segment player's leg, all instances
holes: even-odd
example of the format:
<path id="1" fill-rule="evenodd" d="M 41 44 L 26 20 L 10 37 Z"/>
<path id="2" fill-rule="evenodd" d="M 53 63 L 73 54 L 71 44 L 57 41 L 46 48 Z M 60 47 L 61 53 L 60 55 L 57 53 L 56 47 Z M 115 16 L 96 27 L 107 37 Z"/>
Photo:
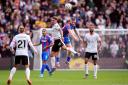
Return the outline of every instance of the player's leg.
<path id="1" fill-rule="evenodd" d="M 10 73 L 9 77 L 7 81 L 7 85 L 10 85 L 12 80 L 17 68 L 17 65 L 20 64 L 21 57 L 20 56 L 16 56 L 15 59 L 15 64 L 11 70 Z"/>
<path id="2" fill-rule="evenodd" d="M 55 62 L 56 60 L 56 67 L 60 67 L 60 55 L 56 56 L 55 55 L 55 60 L 56 58 Z"/>
<path id="3" fill-rule="evenodd" d="M 87 78 L 89 73 L 89 70 L 88 61 L 91 55 L 89 54 L 91 53 L 86 52 L 85 55 L 85 78 Z"/>
<path id="4" fill-rule="evenodd" d="M 13 77 L 16 71 L 17 67 L 17 65 L 13 65 L 15 66 L 11 69 L 9 77 L 7 81 L 7 85 L 10 85 Z"/>
<path id="5" fill-rule="evenodd" d="M 67 51 L 66 63 L 69 64 L 69 63 L 71 59 L 71 51 Z M 70 49 L 72 48 L 71 43 L 67 44 L 66 43 L 67 48 L 71 48 Z"/>
<path id="6" fill-rule="evenodd" d="M 30 79 L 30 70 L 29 65 L 25 65 L 26 70 L 25 71 L 26 78 L 29 85 L 32 85 L 32 81 Z"/>
<path id="7" fill-rule="evenodd" d="M 62 44 L 60 39 L 57 40 L 56 39 L 52 48 L 51 57 L 51 62 L 52 70 L 50 71 L 54 72 L 56 70 L 56 59 L 54 58 L 58 57 L 59 58 L 58 55 L 59 55 L 60 47 L 62 47 Z M 59 60 L 58 58 L 58 61 L 57 62 L 59 62 Z M 60 63 L 58 63 L 58 64 L 59 64 Z"/>
<path id="8" fill-rule="evenodd" d="M 74 56 L 79 56 L 80 54 L 74 50 L 71 44 L 69 43 L 70 44 L 63 45 L 63 49 L 66 49 L 67 51 L 66 63 L 69 63 L 71 59 L 71 55 L 72 53 L 76 55 Z"/>
<path id="9" fill-rule="evenodd" d="M 52 65 L 51 73 L 53 73 L 56 69 L 56 61 L 55 56 L 58 56 L 59 52 L 59 51 L 55 52 L 51 52 L 51 56 L 52 54 L 51 59 L 51 67 Z"/>
<path id="10" fill-rule="evenodd" d="M 97 61 L 98 57 L 97 53 L 94 53 L 92 57 L 93 62 L 94 66 L 94 78 L 97 79 L 97 69 L 98 71 L 97 65 Z"/>
<path id="11" fill-rule="evenodd" d="M 68 46 L 64 44 L 62 47 L 63 49 L 68 51 L 74 54 L 75 54 L 79 53 L 77 52 L 71 47 L 66 47 Z"/>
<path id="12" fill-rule="evenodd" d="M 41 70 L 41 76 L 42 78 L 44 73 L 45 67 L 49 73 L 50 76 L 51 74 L 51 70 L 48 64 L 47 65 L 48 56 L 49 58 L 49 53 L 47 52 L 43 52 L 42 55 L 43 53 L 42 58 L 43 62 Z"/>
<path id="13" fill-rule="evenodd" d="M 22 56 L 22 65 L 26 66 L 25 67 L 25 71 L 26 79 L 29 85 L 32 85 L 32 81 L 30 79 L 30 71 L 29 64 L 30 66 L 29 61 L 29 57 L 27 56 Z"/>
<path id="14" fill-rule="evenodd" d="M 46 68 L 46 60 L 45 60 L 47 56 L 45 52 L 42 52 L 42 66 L 40 70 L 40 77 L 43 77 L 45 68 Z"/>
<path id="15" fill-rule="evenodd" d="M 43 77 L 44 75 L 44 71 L 46 67 L 46 61 L 44 60 L 42 60 L 42 66 L 40 72 L 40 77 Z"/>

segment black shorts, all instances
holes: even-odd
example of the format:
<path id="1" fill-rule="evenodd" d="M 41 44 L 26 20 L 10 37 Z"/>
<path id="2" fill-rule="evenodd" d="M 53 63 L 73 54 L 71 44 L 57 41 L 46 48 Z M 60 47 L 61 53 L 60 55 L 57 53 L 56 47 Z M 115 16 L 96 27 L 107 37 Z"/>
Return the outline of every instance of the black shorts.
<path id="1" fill-rule="evenodd" d="M 20 64 L 21 61 L 22 63 L 22 65 L 28 65 L 29 64 L 29 60 L 28 56 L 23 55 L 19 56 L 20 55 L 16 56 L 15 57 L 15 65 Z"/>
<path id="2" fill-rule="evenodd" d="M 53 44 L 52 51 L 54 52 L 58 52 L 61 46 L 62 47 L 64 45 L 62 41 L 59 39 L 58 39 L 54 41 L 54 46 Z"/>
<path id="3" fill-rule="evenodd" d="M 91 59 L 89 58 L 92 57 L 92 60 L 97 60 L 99 58 L 97 53 L 92 53 L 86 52 L 85 54 L 85 58 Z"/>

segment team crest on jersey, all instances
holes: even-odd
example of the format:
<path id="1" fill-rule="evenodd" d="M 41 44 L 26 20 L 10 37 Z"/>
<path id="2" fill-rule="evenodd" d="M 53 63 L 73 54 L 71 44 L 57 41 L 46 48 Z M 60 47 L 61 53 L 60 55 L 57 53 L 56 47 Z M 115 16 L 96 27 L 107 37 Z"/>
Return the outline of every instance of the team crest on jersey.
<path id="1" fill-rule="evenodd" d="M 41 42 L 47 42 L 47 40 L 46 39 L 42 39 Z"/>

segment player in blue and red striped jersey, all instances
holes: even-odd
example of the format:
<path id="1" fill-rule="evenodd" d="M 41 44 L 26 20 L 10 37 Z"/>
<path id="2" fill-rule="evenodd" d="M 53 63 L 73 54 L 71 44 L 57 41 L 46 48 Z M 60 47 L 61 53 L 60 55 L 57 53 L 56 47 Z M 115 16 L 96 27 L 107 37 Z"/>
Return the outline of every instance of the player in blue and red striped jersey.
<path id="1" fill-rule="evenodd" d="M 34 45 L 36 46 L 41 44 L 42 46 L 42 64 L 43 62 L 40 72 L 40 77 L 43 77 L 44 73 L 44 71 L 46 68 L 49 73 L 50 76 L 51 74 L 51 70 L 48 64 L 47 63 L 48 57 L 49 59 L 50 51 L 50 47 L 53 46 L 52 38 L 47 34 L 46 29 L 43 29 L 42 32 L 42 36 L 40 40 L 40 43 Z"/>
<path id="2" fill-rule="evenodd" d="M 72 45 L 71 46 L 70 35 L 72 38 L 74 38 L 75 41 L 78 41 L 78 38 L 80 38 L 80 36 L 78 36 L 78 33 L 75 32 L 74 30 L 76 29 L 73 28 L 74 27 L 73 22 L 70 20 L 67 21 L 67 23 L 64 25 L 64 27 L 63 27 L 63 37 L 64 37 L 64 42 L 66 46 L 73 49 Z M 68 51 L 67 53 L 67 59 L 66 59 L 66 63 L 69 63 L 70 61 L 71 52 Z M 78 57 L 80 54 L 76 52 L 76 54 Z M 72 29 L 74 29 L 73 31 Z M 75 33 L 76 33 L 76 34 Z M 76 36 L 77 35 L 77 36 Z"/>

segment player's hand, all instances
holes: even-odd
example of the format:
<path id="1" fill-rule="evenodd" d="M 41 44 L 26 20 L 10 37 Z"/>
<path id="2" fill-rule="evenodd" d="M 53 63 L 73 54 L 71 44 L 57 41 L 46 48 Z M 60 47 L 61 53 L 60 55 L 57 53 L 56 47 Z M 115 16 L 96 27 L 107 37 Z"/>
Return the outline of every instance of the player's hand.
<path id="1" fill-rule="evenodd" d="M 75 37 L 75 41 L 79 41 L 79 39 Z"/>
<path id="2" fill-rule="evenodd" d="M 98 52 L 101 52 L 102 48 L 100 46 L 98 49 Z"/>
<path id="3" fill-rule="evenodd" d="M 62 36 L 61 40 L 64 41 L 64 38 Z"/>
<path id="4" fill-rule="evenodd" d="M 45 51 L 46 49 L 46 47 L 42 48 L 42 51 Z"/>

